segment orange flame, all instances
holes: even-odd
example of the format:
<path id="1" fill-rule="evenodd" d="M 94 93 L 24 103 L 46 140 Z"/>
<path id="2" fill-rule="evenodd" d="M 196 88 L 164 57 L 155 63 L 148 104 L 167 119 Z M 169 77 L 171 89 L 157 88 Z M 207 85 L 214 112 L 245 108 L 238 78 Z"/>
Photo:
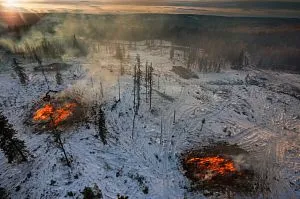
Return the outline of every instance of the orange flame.
<path id="1" fill-rule="evenodd" d="M 44 105 L 46 106 L 42 108 L 37 110 L 35 113 L 34 117 L 32 118 L 35 120 L 46 120 L 50 119 L 50 118 L 52 115 L 54 111 L 54 107 L 52 105 L 48 104 L 46 105 Z"/>
<path id="2" fill-rule="evenodd" d="M 197 172 L 196 176 L 203 179 L 207 177 L 204 173 L 210 172 L 211 174 L 210 178 L 215 176 L 222 175 L 227 175 L 238 171 L 236 169 L 232 160 L 223 158 L 218 156 L 214 156 L 212 157 L 192 158 L 186 161 L 188 162 L 185 163 L 190 164 L 194 164 L 197 168 Z"/>
<path id="3" fill-rule="evenodd" d="M 75 103 L 67 103 L 62 107 L 55 109 L 54 105 L 48 104 L 41 108 L 36 111 L 33 118 L 36 121 L 50 121 L 51 123 L 53 122 L 55 126 L 64 121 L 68 118 L 73 114 L 74 108 L 78 105 Z"/>

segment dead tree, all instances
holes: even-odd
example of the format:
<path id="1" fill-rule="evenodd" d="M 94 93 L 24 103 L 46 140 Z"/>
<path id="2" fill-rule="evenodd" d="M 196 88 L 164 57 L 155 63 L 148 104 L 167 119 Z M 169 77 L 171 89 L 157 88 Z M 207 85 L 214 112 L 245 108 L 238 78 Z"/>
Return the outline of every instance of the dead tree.
<path id="1" fill-rule="evenodd" d="M 239 70 L 243 68 L 243 67 L 247 67 L 249 64 L 249 58 L 247 54 L 244 50 L 242 50 L 239 55 L 235 62 L 235 66 L 232 68 Z"/>
<path id="2" fill-rule="evenodd" d="M 137 86 L 136 84 L 137 92 L 137 103 L 136 114 L 138 114 L 138 111 L 140 106 L 141 98 L 140 94 L 142 93 L 140 93 L 141 87 L 141 78 L 142 74 L 141 69 L 141 64 L 139 54 L 137 57 L 137 75 L 136 73 L 137 77 L 136 82 Z"/>
<path id="3" fill-rule="evenodd" d="M 174 109 L 173 118 L 173 124 L 175 124 L 176 118 L 176 111 Z"/>
<path id="4" fill-rule="evenodd" d="M 141 74 L 142 76 L 141 70 L 141 66 L 140 59 L 139 55 L 137 55 L 136 60 L 137 62 L 134 67 L 134 99 L 134 110 L 135 114 L 138 114 L 138 111 L 140 106 L 141 96 L 140 98 L 141 81 Z"/>
<path id="5" fill-rule="evenodd" d="M 138 112 L 140 106 L 140 102 L 141 98 L 140 97 L 141 79 L 142 72 L 141 71 L 141 66 L 140 59 L 139 55 L 137 55 L 136 60 L 137 62 L 134 67 L 134 90 L 134 103 L 133 107 L 134 111 L 133 121 L 132 130 L 132 138 L 133 140 L 135 125 L 135 119 Z"/>
<path id="6" fill-rule="evenodd" d="M 202 131 L 204 125 L 206 120 L 204 119 L 206 118 L 202 119 L 202 121 L 200 131 Z"/>
<path id="7" fill-rule="evenodd" d="M 100 83 L 100 89 L 101 97 L 103 98 L 104 97 L 103 86 L 101 80 Z"/>
<path id="8" fill-rule="evenodd" d="M 149 84 L 148 79 L 149 75 L 148 70 L 149 72 L 148 67 L 148 62 L 146 62 L 145 69 L 146 71 L 145 76 L 145 80 L 146 94 L 146 103 L 148 103 L 148 82 Z"/>
<path id="9" fill-rule="evenodd" d="M 7 158 L 9 163 L 11 163 L 14 161 L 27 161 L 27 158 L 28 152 L 25 145 L 24 141 L 20 140 L 19 139 L 15 137 L 16 133 L 12 126 L 8 121 L 6 117 L 0 112 L 0 147 L 1 149 L 4 153 Z"/>
<path id="10" fill-rule="evenodd" d="M 122 77 L 125 73 L 125 71 L 122 60 L 120 62 L 120 74 Z"/>
<path id="11" fill-rule="evenodd" d="M 77 48 L 79 46 L 75 33 L 73 36 L 73 48 Z"/>
<path id="12" fill-rule="evenodd" d="M 42 61 L 38 56 L 34 50 L 34 55 L 35 59 L 38 63 L 40 68 L 41 68 L 42 72 L 43 75 L 47 86 L 48 90 L 50 90 L 50 88 L 48 80 L 44 70 L 44 68 L 42 64 Z"/>
<path id="13" fill-rule="evenodd" d="M 173 60 L 174 56 L 174 47 L 172 46 L 170 50 L 170 59 Z"/>
<path id="14" fill-rule="evenodd" d="M 59 145 L 59 147 L 62 151 L 65 158 L 66 163 L 68 167 L 71 167 L 71 163 L 70 159 L 69 159 L 65 149 L 64 146 L 63 142 L 61 138 L 61 133 L 62 133 L 58 128 L 57 130 L 57 126 L 54 121 L 53 115 L 50 115 L 50 119 L 51 123 L 50 124 L 52 128 L 52 132 L 54 137 L 54 141 Z"/>
<path id="15" fill-rule="evenodd" d="M 160 74 L 158 74 L 157 77 L 157 90 L 160 90 Z"/>
<path id="16" fill-rule="evenodd" d="M 124 56 L 124 54 L 123 54 L 125 51 L 124 47 L 122 51 L 122 49 L 119 43 L 116 48 L 116 50 L 115 57 L 121 61 L 123 60 Z"/>
<path id="17" fill-rule="evenodd" d="M 21 66 L 20 65 L 17 61 L 16 58 L 13 58 L 13 62 L 12 67 L 15 72 L 19 78 L 21 84 L 25 85 L 27 83 L 28 79 L 28 77 L 25 72 L 25 69 Z"/>
<path id="18" fill-rule="evenodd" d="M 132 123 L 133 121 L 132 126 L 132 135 L 131 135 L 133 140 L 134 136 L 135 122 L 136 114 L 133 115 L 133 116 L 133 120 Z"/>
<path id="19" fill-rule="evenodd" d="M 120 77 L 118 77 L 118 102 L 122 101 L 121 100 L 121 94 L 120 81 Z"/>
<path id="20" fill-rule="evenodd" d="M 64 147 L 64 145 L 61 138 L 61 131 L 59 131 L 55 126 L 54 130 L 53 135 L 54 133 L 55 141 L 56 142 L 59 144 L 59 147 L 62 151 L 64 156 L 68 167 L 71 167 L 71 162 L 68 157 L 68 156 Z"/>
<path id="21" fill-rule="evenodd" d="M 136 114 L 136 86 L 137 72 L 137 68 L 135 63 L 134 68 L 134 73 L 133 80 L 134 78 L 133 85 L 133 89 L 134 93 L 133 104 L 134 114 Z"/>
<path id="22" fill-rule="evenodd" d="M 149 95 L 150 109 L 151 111 L 152 105 L 152 101 L 153 85 L 153 71 L 152 62 L 149 67 L 149 73 L 148 71 L 149 75 L 148 79 L 149 83 Z"/>
<path id="23" fill-rule="evenodd" d="M 160 127 L 161 125 L 160 139 L 160 144 L 162 145 L 163 131 L 163 116 L 161 116 L 161 122 Z"/>
<path id="24" fill-rule="evenodd" d="M 75 33 L 73 36 L 73 47 L 74 49 L 78 49 L 79 50 L 79 54 L 77 54 L 81 56 L 85 56 L 87 55 L 87 51 L 83 44 L 77 40 Z"/>

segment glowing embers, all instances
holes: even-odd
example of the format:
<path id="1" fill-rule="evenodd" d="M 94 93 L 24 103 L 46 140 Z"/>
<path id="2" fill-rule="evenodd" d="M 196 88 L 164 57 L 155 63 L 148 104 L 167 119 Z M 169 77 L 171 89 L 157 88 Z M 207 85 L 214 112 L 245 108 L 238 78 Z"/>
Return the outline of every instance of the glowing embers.
<path id="1" fill-rule="evenodd" d="M 211 157 L 191 158 L 186 161 L 186 162 L 190 167 L 194 167 L 193 177 L 198 178 L 201 180 L 208 180 L 213 178 L 217 176 L 231 175 L 232 174 L 237 173 L 237 169 L 235 168 L 234 163 L 231 159 L 227 159 L 219 156 L 213 156 Z"/>
<path id="2" fill-rule="evenodd" d="M 252 165 L 257 164 L 255 159 L 246 151 L 240 148 L 236 145 L 230 145 L 230 144 L 221 142 L 202 147 L 186 151 L 182 155 L 182 169 L 183 173 L 190 181 L 189 191 L 201 191 L 209 195 L 217 195 L 222 193 L 225 194 L 229 192 L 234 193 L 238 193 L 244 195 L 255 195 L 260 187 L 257 186 L 257 181 L 258 177 Z"/>
<path id="3" fill-rule="evenodd" d="M 43 107 L 37 110 L 34 115 L 33 118 L 35 121 L 42 121 L 49 122 L 51 125 L 56 126 L 63 122 L 73 115 L 74 111 L 77 106 L 77 104 L 75 103 L 67 103 L 60 107 L 56 107 L 50 104 L 47 104 Z"/>

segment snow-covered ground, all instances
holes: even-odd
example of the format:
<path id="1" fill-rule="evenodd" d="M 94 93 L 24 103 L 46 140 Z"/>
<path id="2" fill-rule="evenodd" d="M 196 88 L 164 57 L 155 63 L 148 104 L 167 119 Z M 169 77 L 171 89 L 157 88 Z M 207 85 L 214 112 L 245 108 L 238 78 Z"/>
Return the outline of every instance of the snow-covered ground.
<path id="1" fill-rule="evenodd" d="M 300 76 L 296 74 L 288 74 L 269 71 L 262 71 L 250 68 L 240 71 L 224 69 L 219 73 L 198 73 L 199 79 L 182 79 L 172 71 L 172 66 L 185 66 L 183 59 L 177 53 L 173 61 L 169 59 L 170 48 L 166 47 L 149 48 L 141 42 L 136 49 L 127 49 L 124 63 L 125 75 L 119 76 L 120 62 L 103 45 L 85 58 L 76 58 L 66 57 L 65 61 L 73 66 L 62 71 L 63 85 L 56 85 L 55 72 L 46 73 L 51 90 L 76 90 L 84 93 L 84 100 L 91 102 L 98 96 L 102 85 L 104 97 L 101 101 L 104 105 L 107 126 L 109 133 L 106 146 L 94 136 L 98 133 L 92 124 L 89 128 L 85 125 L 68 129 L 63 134 L 64 145 L 68 154 L 73 157 L 72 168 L 67 167 L 61 160 L 62 153 L 53 140 L 53 136 L 49 134 L 36 134 L 31 127 L 25 125 L 24 121 L 33 105 L 48 91 L 42 73 L 33 71 L 34 64 L 23 64 L 30 79 L 28 85 L 21 85 L 12 69 L 2 70 L 0 74 L 0 108 L 18 132 L 19 139 L 24 140 L 32 156 L 27 163 L 15 164 L 8 164 L 3 154 L 0 152 L 0 187 L 7 188 L 12 199 L 61 198 L 72 198 L 66 194 L 71 191 L 76 194 L 73 198 L 81 198 L 84 187 L 97 184 L 102 191 L 104 198 L 116 198 L 118 193 L 134 198 L 162 199 L 173 198 L 206 198 L 200 193 L 188 192 L 189 182 L 181 172 L 180 153 L 191 148 L 207 145 L 212 142 L 224 141 L 235 144 L 248 151 L 255 161 L 254 166 L 270 183 L 269 198 L 300 198 L 300 114 L 299 97 L 290 95 L 290 87 L 300 89 Z M 134 133 L 132 129 L 133 121 L 133 67 L 137 53 L 141 56 L 142 71 L 145 71 L 145 62 L 152 62 L 154 69 L 153 107 L 151 112 L 145 98 L 145 89 L 143 85 L 141 93 L 142 102 L 135 124 Z M 118 78 L 120 82 L 121 97 L 119 103 L 112 109 L 118 96 Z M 235 194 L 236 199 L 246 197 Z M 203 118 L 206 122 L 200 131 Z M 175 123 L 173 123 L 174 110 L 176 114 Z M 227 198 L 222 193 L 218 198 Z"/>

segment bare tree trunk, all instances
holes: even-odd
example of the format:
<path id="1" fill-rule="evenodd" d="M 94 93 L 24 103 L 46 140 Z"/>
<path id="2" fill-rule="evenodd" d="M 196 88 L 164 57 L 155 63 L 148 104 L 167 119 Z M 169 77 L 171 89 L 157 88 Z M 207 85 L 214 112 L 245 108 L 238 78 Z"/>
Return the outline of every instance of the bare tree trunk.
<path id="1" fill-rule="evenodd" d="M 162 146 L 162 142 L 163 130 L 163 116 L 161 116 L 161 128 L 160 139 L 160 143 Z"/>
<path id="2" fill-rule="evenodd" d="M 150 111 L 152 108 L 152 97 L 153 83 L 153 71 L 152 62 L 149 69 L 149 82 L 150 86 L 149 91 L 150 107 Z"/>
<path id="3" fill-rule="evenodd" d="M 148 70 L 148 64 L 146 61 L 146 71 L 145 78 L 146 92 L 146 103 L 148 103 L 148 75 L 149 77 Z"/>
<path id="4" fill-rule="evenodd" d="M 61 134 L 55 130 L 55 135 L 57 140 L 59 144 L 61 149 L 62 149 L 65 159 L 67 163 L 67 166 L 70 167 L 71 167 L 71 165 L 65 150 L 64 147 L 64 146 L 61 139 Z"/>
<path id="5" fill-rule="evenodd" d="M 44 68 L 42 64 L 42 60 L 37 56 L 36 52 L 34 52 L 34 56 L 36 60 L 41 68 L 43 76 L 44 76 L 45 80 L 48 90 L 50 90 L 50 88 L 48 80 L 45 74 Z"/>
<path id="6" fill-rule="evenodd" d="M 132 140 L 134 137 L 135 123 L 136 114 L 134 113 L 133 121 L 132 130 Z"/>
<path id="7" fill-rule="evenodd" d="M 123 63 L 124 62 L 120 61 L 120 75 L 123 76 L 125 72 L 124 68 Z"/>
<path id="8" fill-rule="evenodd" d="M 138 55 L 137 60 L 137 107 L 136 111 L 137 111 L 136 113 L 137 115 L 139 110 L 141 98 L 140 96 L 141 82 L 141 67 L 140 58 Z"/>
<path id="9" fill-rule="evenodd" d="M 102 99 L 104 97 L 103 88 L 102 82 L 100 80 L 100 87 L 101 91 L 100 89 L 101 95 Z"/>
<path id="10" fill-rule="evenodd" d="M 157 88 L 159 91 L 160 89 L 160 75 L 158 74 Z"/>
<path id="11" fill-rule="evenodd" d="M 205 123 L 205 119 L 206 118 L 202 119 L 202 122 L 200 130 L 201 132 Z"/>
<path id="12" fill-rule="evenodd" d="M 54 141 L 57 141 L 60 147 L 63 152 L 68 167 L 71 167 L 71 164 L 65 150 L 63 143 L 61 139 L 61 133 L 58 131 L 56 126 L 53 127 L 54 135 L 56 140 Z M 51 121 L 53 125 L 55 125 L 54 120 L 52 116 L 50 116 Z"/>
<path id="13" fill-rule="evenodd" d="M 92 88 L 94 88 L 94 84 L 93 77 L 91 77 L 91 80 Z"/>
<path id="14" fill-rule="evenodd" d="M 118 101 L 120 102 L 120 96 L 121 98 L 120 94 L 121 96 L 120 85 L 120 78 L 118 78 L 118 93 L 119 97 Z"/>
<path id="15" fill-rule="evenodd" d="M 176 111 L 174 109 L 173 120 L 173 124 L 175 124 L 176 115 Z"/>
<path id="16" fill-rule="evenodd" d="M 133 87 L 134 85 L 133 91 L 134 89 L 134 100 L 133 98 L 134 102 L 133 106 L 134 112 L 135 115 L 136 113 L 136 64 L 134 67 L 134 83 Z"/>

